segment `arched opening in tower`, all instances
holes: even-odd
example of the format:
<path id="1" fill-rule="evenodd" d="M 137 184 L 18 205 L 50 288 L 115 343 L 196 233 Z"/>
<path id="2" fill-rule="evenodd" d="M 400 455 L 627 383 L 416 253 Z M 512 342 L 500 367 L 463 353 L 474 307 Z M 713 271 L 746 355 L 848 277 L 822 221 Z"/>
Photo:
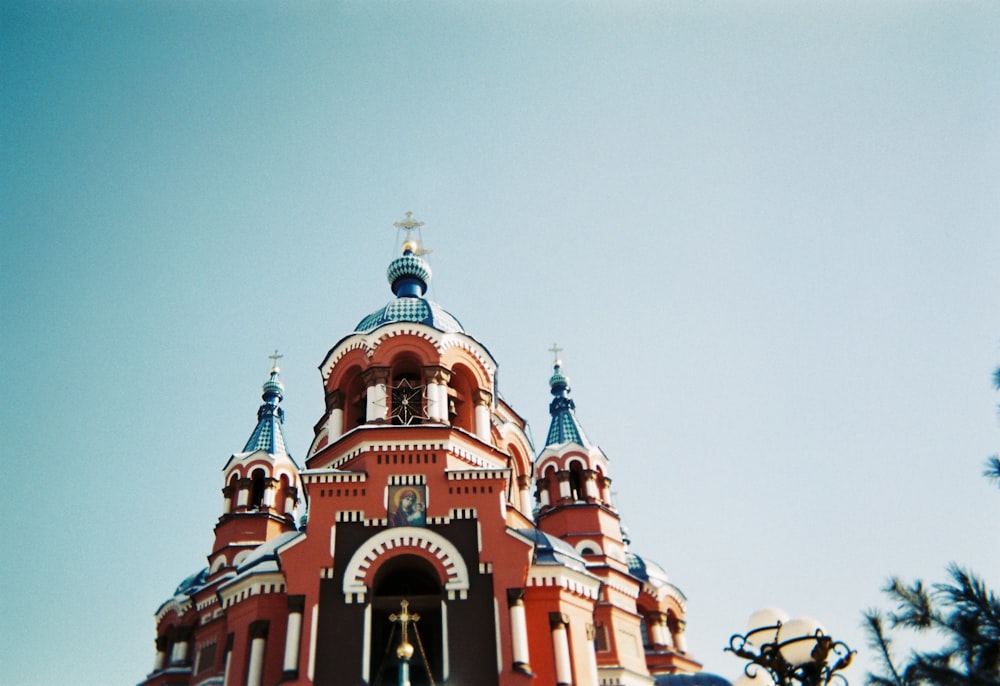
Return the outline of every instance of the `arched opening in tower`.
<path id="1" fill-rule="evenodd" d="M 402 600 L 408 601 L 408 612 L 419 614 L 419 620 L 409 624 L 407 639 L 414 649 L 410 665 L 410 681 L 413 686 L 430 686 L 429 669 L 435 683 L 442 683 L 444 642 L 442 611 L 443 587 L 437 572 L 429 562 L 415 555 L 402 555 L 385 562 L 377 572 L 373 584 L 371 635 L 371 670 L 373 686 L 387 686 L 398 683 L 399 660 L 396 651 L 401 641 L 400 623 L 390 620 L 391 615 L 400 616 Z"/>

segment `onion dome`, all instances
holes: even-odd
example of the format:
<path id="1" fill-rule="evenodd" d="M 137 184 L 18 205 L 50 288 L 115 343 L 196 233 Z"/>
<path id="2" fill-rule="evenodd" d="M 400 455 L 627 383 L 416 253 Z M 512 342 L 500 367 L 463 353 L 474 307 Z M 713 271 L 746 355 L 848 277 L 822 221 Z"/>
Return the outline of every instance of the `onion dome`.
<path id="1" fill-rule="evenodd" d="M 282 454 L 287 455 L 284 438 L 281 427 L 284 419 L 284 410 L 279 406 L 283 396 L 284 388 L 278 377 L 279 367 L 273 367 L 270 374 L 270 378 L 263 384 L 262 395 L 264 402 L 258 409 L 258 423 L 243 449 L 244 453 L 254 452 L 260 450 L 275 455 Z"/>
<path id="2" fill-rule="evenodd" d="M 431 279 L 431 268 L 425 259 L 420 255 L 424 252 L 417 241 L 409 239 L 402 245 L 403 253 L 389 264 L 387 271 L 387 278 L 396 299 L 362 319 L 355 329 L 355 333 L 368 333 L 383 325 L 395 322 L 412 322 L 424 324 L 444 333 L 464 333 L 464 329 L 459 321 L 438 304 L 424 297 Z"/>
<path id="3" fill-rule="evenodd" d="M 431 278 L 431 270 L 429 265 L 423 258 L 413 254 L 411 247 L 407 243 L 404 247 L 404 254 L 392 261 L 387 269 L 387 278 L 391 286 L 393 293 L 400 297 L 420 297 L 426 292 L 428 284 Z"/>
<path id="4" fill-rule="evenodd" d="M 175 596 L 186 595 L 192 595 L 203 586 L 208 576 L 208 568 L 206 567 L 191 575 L 186 578 L 180 583 L 175 591 Z"/>
<path id="5" fill-rule="evenodd" d="M 554 371 L 550 379 L 551 392 L 554 397 L 550 404 L 551 421 L 545 445 L 557 445 L 565 443 L 574 443 L 584 447 L 590 447 L 590 443 L 575 414 L 575 403 L 569 396 L 569 377 L 562 373 L 562 364 L 560 360 L 555 360 Z"/>
<path id="6" fill-rule="evenodd" d="M 632 576 L 644 582 L 648 582 L 655 586 L 661 586 L 670 583 L 667 575 L 664 569 L 659 565 L 654 562 L 645 559 L 633 553 L 629 552 L 626 554 L 629 572 Z"/>

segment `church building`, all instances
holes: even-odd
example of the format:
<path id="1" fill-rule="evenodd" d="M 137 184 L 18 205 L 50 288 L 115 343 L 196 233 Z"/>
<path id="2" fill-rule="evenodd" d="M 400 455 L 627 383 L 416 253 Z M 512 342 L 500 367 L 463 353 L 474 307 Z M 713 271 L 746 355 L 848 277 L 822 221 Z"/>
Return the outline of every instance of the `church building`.
<path id="1" fill-rule="evenodd" d="M 141 686 L 394 686 L 398 685 L 509 686 L 643 686 L 680 683 L 678 675 L 700 672 L 685 643 L 686 598 L 656 563 L 635 553 L 611 496 L 612 460 L 583 432 L 562 363 L 557 358 L 550 381 L 550 426 L 540 450 L 531 444 L 523 418 L 497 393 L 497 360 L 449 312 L 424 296 L 432 275 L 419 241 L 420 223 L 409 214 L 397 225 L 406 239 L 386 274 L 394 297 L 334 344 L 319 364 L 326 401 L 302 463 L 292 458 L 283 434 L 283 388 L 277 365 L 270 371 L 250 439 L 223 465 L 221 510 L 205 567 L 186 578 L 155 613 L 155 657 Z"/>

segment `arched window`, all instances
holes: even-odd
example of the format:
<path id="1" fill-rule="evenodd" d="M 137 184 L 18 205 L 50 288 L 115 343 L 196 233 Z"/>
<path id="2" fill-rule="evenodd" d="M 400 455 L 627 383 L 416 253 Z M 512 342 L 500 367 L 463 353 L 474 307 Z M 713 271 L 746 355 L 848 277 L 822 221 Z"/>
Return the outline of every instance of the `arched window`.
<path id="1" fill-rule="evenodd" d="M 251 491 L 250 496 L 249 509 L 260 509 L 262 505 L 266 482 L 266 474 L 263 469 L 259 468 L 253 471 L 251 478 Z"/>
<path id="2" fill-rule="evenodd" d="M 443 586 L 437 572 L 429 562 L 415 555 L 401 555 L 385 562 L 378 571 L 373 582 L 370 673 L 372 684 L 392 684 L 398 681 L 399 660 L 396 654 L 401 638 L 400 623 L 391 621 L 390 615 L 400 616 L 402 600 L 408 601 L 407 612 L 419 614 L 419 620 L 408 627 L 408 642 L 415 648 L 410 663 L 410 681 L 413 686 L 425 686 L 431 683 L 427 669 L 432 673 L 434 683 L 441 683 L 443 678 L 443 648 L 444 643 L 442 613 Z"/>
<path id="3" fill-rule="evenodd" d="M 290 510 L 286 511 L 287 501 L 290 495 L 291 488 L 288 475 L 283 473 L 280 478 L 275 500 L 275 508 L 278 513 L 291 515 L 293 513 Z"/>
<path id="4" fill-rule="evenodd" d="M 224 514 L 229 514 L 234 511 L 238 503 L 239 491 L 239 476 L 234 473 L 230 478 L 227 486 L 224 491 L 225 498 L 224 503 L 225 509 Z"/>
<path id="5" fill-rule="evenodd" d="M 448 390 L 448 415 L 450 423 L 455 426 L 471 433 L 475 433 L 475 404 L 474 391 L 476 387 L 472 372 L 461 365 L 456 365 L 452 370 Z"/>
<path id="6" fill-rule="evenodd" d="M 579 462 L 575 461 L 570 464 L 569 474 L 570 494 L 573 501 L 585 500 L 584 483 L 584 478 L 582 466 Z"/>
<path id="7" fill-rule="evenodd" d="M 344 386 L 343 429 L 344 433 L 366 422 L 367 389 L 360 368 L 353 368 L 348 371 L 346 378 L 349 379 Z"/>
<path id="8" fill-rule="evenodd" d="M 544 477 L 546 481 L 549 498 L 549 503 L 553 505 L 557 503 L 560 497 L 558 480 L 556 476 L 557 471 L 554 465 L 551 465 L 545 469 Z"/>

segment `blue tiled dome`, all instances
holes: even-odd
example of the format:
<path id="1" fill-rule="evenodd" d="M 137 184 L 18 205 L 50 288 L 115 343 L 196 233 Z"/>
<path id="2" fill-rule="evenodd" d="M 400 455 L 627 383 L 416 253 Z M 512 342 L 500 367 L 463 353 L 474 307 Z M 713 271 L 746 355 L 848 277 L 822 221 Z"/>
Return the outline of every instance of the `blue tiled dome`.
<path id="1" fill-rule="evenodd" d="M 413 322 L 425 324 L 439 331 L 450 333 L 464 333 L 464 329 L 459 321 L 435 302 L 419 297 L 399 297 L 361 320 L 355 329 L 355 333 L 367 333 L 385 324 L 395 322 Z"/>
<path id="2" fill-rule="evenodd" d="M 630 574 L 640 580 L 650 582 L 656 585 L 661 585 L 669 582 L 668 576 L 663 568 L 654 562 L 645 559 L 631 552 L 627 552 L 627 560 Z"/>
<path id="3" fill-rule="evenodd" d="M 426 291 L 426 286 L 431 277 L 431 270 L 429 264 L 423 259 L 415 255 L 408 253 L 392 261 L 387 269 L 387 279 L 393 287 L 393 291 L 398 293 L 397 284 L 401 279 L 409 278 L 418 281 L 422 289 L 420 294 Z"/>
<path id="4" fill-rule="evenodd" d="M 391 262 L 387 270 L 387 277 L 396 299 L 362 319 L 355 329 L 355 333 L 367 333 L 385 324 L 396 322 L 412 322 L 424 324 L 440 331 L 448 333 L 465 332 L 458 320 L 436 303 L 423 297 L 431 277 L 431 269 L 427 262 L 405 245 L 404 254 Z"/>

